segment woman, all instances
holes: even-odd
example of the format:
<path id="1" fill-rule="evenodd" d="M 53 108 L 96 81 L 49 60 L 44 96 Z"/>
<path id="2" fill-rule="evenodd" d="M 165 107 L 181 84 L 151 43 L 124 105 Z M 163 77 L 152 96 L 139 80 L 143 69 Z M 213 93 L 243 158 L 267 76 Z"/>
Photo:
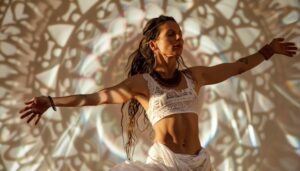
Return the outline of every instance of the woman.
<path id="1" fill-rule="evenodd" d="M 129 139 L 126 145 L 126 152 L 129 159 L 131 159 L 132 147 L 134 143 L 134 136 L 133 132 L 137 117 L 142 112 L 152 125 L 155 133 L 154 142 L 149 151 L 146 164 L 139 162 L 127 162 L 116 166 L 111 170 L 207 170 L 211 170 L 209 156 L 205 150 L 201 146 L 198 136 L 198 92 L 201 87 L 206 85 L 218 83 L 225 80 L 230 77 L 240 74 L 249 70 L 264 61 L 269 59 L 275 53 L 282 54 L 291 57 L 296 54 L 297 47 L 291 42 L 284 42 L 283 38 L 274 39 L 271 43 L 265 46 L 255 54 L 242 58 L 235 62 L 222 64 L 210 67 L 198 66 L 189 68 L 185 67 L 181 56 L 183 48 L 183 42 L 181 29 L 173 17 L 161 16 L 152 19 L 148 22 L 143 30 L 143 37 L 137 50 L 131 54 L 132 63 L 128 78 L 115 86 L 107 88 L 91 94 L 84 94 L 53 98 L 44 96 L 35 97 L 29 101 L 25 102 L 25 107 L 20 110 L 22 120 L 28 118 L 27 122 L 29 123 L 36 117 L 35 125 L 37 124 L 43 113 L 51 106 L 55 111 L 55 107 L 95 106 L 102 104 L 123 103 L 123 107 L 127 108 L 129 118 L 128 129 L 128 135 Z M 183 69 L 179 69 L 179 65 L 183 66 Z"/>

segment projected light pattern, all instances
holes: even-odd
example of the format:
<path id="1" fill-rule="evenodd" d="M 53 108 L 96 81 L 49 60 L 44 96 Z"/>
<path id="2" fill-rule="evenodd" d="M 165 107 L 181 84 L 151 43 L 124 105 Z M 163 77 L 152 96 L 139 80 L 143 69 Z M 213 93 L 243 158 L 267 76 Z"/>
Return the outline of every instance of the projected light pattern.
<path id="1" fill-rule="evenodd" d="M 171 15 L 178 21 L 183 32 L 185 43 L 182 57 L 188 66 L 199 65 L 210 66 L 225 62 L 232 62 L 244 56 L 252 54 L 275 37 L 282 36 L 300 46 L 300 25 L 299 2 L 295 0 L 282 1 L 278 2 L 273 0 L 263 1 L 214 0 L 210 1 L 167 1 L 90 0 L 50 1 L 3 0 L 0 5 L 1 30 L 0 35 L 0 109 L 0 170 L 107 170 L 116 164 L 125 160 L 120 123 L 121 118 L 120 105 L 104 105 L 95 107 L 75 108 L 59 108 L 57 112 L 48 110 L 37 127 L 27 125 L 19 119 L 17 113 L 25 99 L 40 95 L 63 96 L 78 93 L 90 93 L 115 84 L 126 78 L 125 72 L 128 55 L 136 49 L 141 38 L 141 29 L 150 18 L 163 14 Z M 299 170 L 300 148 L 299 118 L 300 102 L 299 76 L 300 66 L 299 55 L 292 59 L 276 55 L 269 61 L 265 62 L 249 72 L 228 80 L 222 83 L 201 88 L 201 115 L 199 119 L 200 137 L 202 145 L 206 147 L 211 155 L 212 164 L 216 170 L 228 171 L 235 170 Z M 152 143 L 153 131 L 149 128 L 144 132 L 138 131 L 139 139 L 135 149 L 134 159 L 145 161 L 148 149 Z M 141 117 L 142 130 L 146 128 Z"/>

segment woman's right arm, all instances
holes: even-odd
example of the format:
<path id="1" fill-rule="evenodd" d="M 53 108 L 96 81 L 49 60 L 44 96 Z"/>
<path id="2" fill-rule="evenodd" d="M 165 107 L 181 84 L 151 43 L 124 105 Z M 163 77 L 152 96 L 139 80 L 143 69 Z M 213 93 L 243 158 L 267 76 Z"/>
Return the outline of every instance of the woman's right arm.
<path id="1" fill-rule="evenodd" d="M 94 106 L 102 104 L 112 104 L 123 103 L 131 99 L 140 94 L 145 88 L 145 82 L 143 78 L 142 80 L 142 75 L 137 75 L 131 77 L 112 87 L 106 88 L 94 93 L 88 94 L 80 94 L 61 97 L 53 97 L 53 105 L 56 107 L 71 107 L 90 106 Z M 49 98 L 45 96 L 41 96 L 39 97 L 35 97 L 25 103 L 25 106 L 18 112 L 22 114 L 20 119 L 28 118 L 27 122 L 29 123 L 34 117 L 38 116 L 37 120 L 36 120 L 35 124 L 37 124 L 42 114 L 51 106 L 51 102 Z"/>
<path id="2" fill-rule="evenodd" d="M 123 103 L 135 97 L 135 95 L 139 93 L 138 88 L 137 89 L 135 84 L 133 84 L 134 80 L 135 79 L 131 77 L 116 85 L 112 87 L 106 88 L 94 93 L 88 94 L 81 94 L 68 96 L 60 97 L 54 97 L 53 100 L 55 106 L 62 107 L 71 107 L 90 106 L 94 106 L 104 104 L 114 104 Z"/>

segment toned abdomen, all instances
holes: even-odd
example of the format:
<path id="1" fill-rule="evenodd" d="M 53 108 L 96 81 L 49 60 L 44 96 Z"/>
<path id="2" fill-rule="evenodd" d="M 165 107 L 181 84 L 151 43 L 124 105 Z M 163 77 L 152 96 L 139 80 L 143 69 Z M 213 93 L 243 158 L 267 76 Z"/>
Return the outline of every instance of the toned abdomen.
<path id="1" fill-rule="evenodd" d="M 190 113 L 186 113 L 184 114 L 177 114 L 171 115 L 161 120 L 154 125 L 155 136 L 154 141 L 160 143 L 164 144 L 168 147 L 175 153 L 186 154 L 196 154 L 201 148 L 201 146 L 198 135 L 198 118 L 197 114 Z"/>

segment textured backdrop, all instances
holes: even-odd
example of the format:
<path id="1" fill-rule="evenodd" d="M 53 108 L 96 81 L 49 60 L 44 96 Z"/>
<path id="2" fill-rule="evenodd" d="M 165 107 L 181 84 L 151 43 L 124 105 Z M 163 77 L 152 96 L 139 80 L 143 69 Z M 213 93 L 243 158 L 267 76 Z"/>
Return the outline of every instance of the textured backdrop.
<path id="1" fill-rule="evenodd" d="M 42 171 L 54 170 L 73 171 L 105 170 L 125 160 L 120 123 L 121 118 L 120 105 L 104 105 L 96 107 L 72 108 L 59 108 L 58 113 L 48 109 L 38 126 L 28 125 L 19 118 L 18 110 L 23 106 L 23 101 L 39 95 L 61 96 L 79 93 L 89 93 L 118 83 L 126 77 L 125 71 L 128 56 L 137 46 L 141 37 L 141 29 L 148 20 L 161 14 L 170 15 L 176 19 L 182 28 L 185 42 L 183 56 L 188 66 L 199 65 L 209 66 L 225 62 L 231 62 L 244 56 L 252 54 L 275 37 L 281 36 L 300 45 L 300 2 L 296 0 L 256 0 L 198 0 L 102 0 L 1 0 L 0 7 L 0 170 L 19 171 L 37 170 Z M 199 120 L 201 143 L 209 150 L 214 169 L 225 171 L 266 170 L 279 171 L 285 170 L 292 171 L 300 170 L 300 58 L 299 54 L 291 59 L 277 54 L 269 61 L 264 62 L 253 70 L 215 85 L 208 86 L 201 88 L 202 108 Z M 138 132 L 140 138 L 136 147 L 134 159 L 144 161 L 154 133 L 149 128 L 144 132 Z"/>

